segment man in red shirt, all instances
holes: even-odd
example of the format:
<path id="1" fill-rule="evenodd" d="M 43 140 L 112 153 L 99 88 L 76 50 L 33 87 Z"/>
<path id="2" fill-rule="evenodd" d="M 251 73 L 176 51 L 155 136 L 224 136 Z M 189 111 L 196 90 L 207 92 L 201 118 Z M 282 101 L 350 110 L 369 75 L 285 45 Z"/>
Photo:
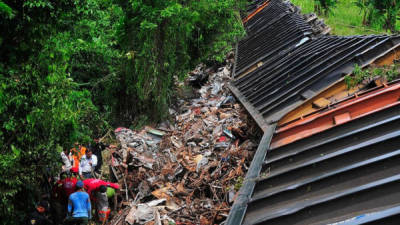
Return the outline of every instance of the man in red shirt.
<path id="1" fill-rule="evenodd" d="M 75 192 L 76 188 L 76 183 L 78 182 L 77 178 L 73 177 L 68 177 L 61 181 L 65 199 L 68 200 L 69 196 L 73 193 Z"/>
<path id="2" fill-rule="evenodd" d="M 75 192 L 77 180 L 75 177 L 71 176 L 71 172 L 67 172 L 63 175 L 62 179 L 57 181 L 53 187 L 52 199 L 53 199 L 52 205 L 56 213 L 56 220 L 61 222 L 63 217 L 64 218 L 66 214 L 66 208 L 68 201 L 69 195 Z"/>
<path id="3" fill-rule="evenodd" d="M 99 179 L 91 178 L 90 178 L 83 181 L 85 190 L 86 190 L 90 197 L 92 201 L 96 201 L 94 192 L 98 191 L 100 187 L 100 186 L 105 185 L 103 186 L 110 187 L 115 189 L 119 189 L 120 187 L 117 183 L 113 183 L 104 181 Z"/>
<path id="4" fill-rule="evenodd" d="M 61 180 L 57 181 L 56 186 L 56 192 L 58 199 L 62 201 L 62 203 L 67 203 L 70 195 L 75 192 L 76 188 L 77 178 L 71 176 L 71 173 L 66 173 L 67 177 Z"/>
<path id="5" fill-rule="evenodd" d="M 109 188 L 118 189 L 120 188 L 119 184 L 115 183 L 108 182 L 98 179 L 92 178 L 90 178 L 83 181 L 85 190 L 89 195 L 92 202 L 97 210 L 97 214 L 103 221 L 101 222 L 105 222 L 107 219 L 110 212 L 110 210 L 105 210 L 101 207 L 99 206 L 97 201 L 99 200 L 100 202 L 106 200 L 107 202 L 107 195 L 105 199 L 97 199 L 98 196 L 99 198 L 99 195 L 96 197 L 96 193 L 103 191 L 104 194 L 106 195 L 102 189 L 109 187 Z"/>

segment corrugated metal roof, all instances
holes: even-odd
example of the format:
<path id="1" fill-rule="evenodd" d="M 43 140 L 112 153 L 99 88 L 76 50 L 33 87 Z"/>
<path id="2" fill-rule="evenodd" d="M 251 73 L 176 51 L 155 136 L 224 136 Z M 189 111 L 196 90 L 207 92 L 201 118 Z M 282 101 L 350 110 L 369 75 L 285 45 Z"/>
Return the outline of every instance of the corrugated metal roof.
<path id="1" fill-rule="evenodd" d="M 385 210 L 394 206 L 400 206 L 400 192 L 398 192 L 400 185 L 400 105 L 398 104 L 392 107 L 334 128 L 286 146 L 269 151 L 261 173 L 258 179 L 244 219 L 243 224 L 328 224 L 346 220 L 364 214 Z"/>
<path id="2" fill-rule="evenodd" d="M 269 147 L 274 134 L 277 121 L 289 112 L 353 71 L 355 64 L 366 66 L 400 45 L 400 36 L 353 36 L 349 37 L 327 36 L 313 36 L 310 31 L 310 27 L 303 18 L 278 0 L 271 0 L 270 4 L 255 15 L 246 23 L 249 36 L 238 43 L 235 70 L 235 79 L 231 85 L 231 90 L 238 98 L 265 132 L 228 219 L 226 224 L 393 224 L 391 219 L 399 219 L 400 207 L 400 194 L 397 190 L 400 186 L 400 102 L 393 102 L 378 109 L 352 119 L 344 118 L 344 124 L 340 123 L 284 145 L 277 145 L 273 150 Z M 324 110 L 335 108 L 334 104 Z"/>
<path id="3" fill-rule="evenodd" d="M 244 72 L 252 66 L 267 58 L 277 54 L 285 49 L 297 44 L 308 35 L 312 34 L 311 26 L 298 14 L 291 11 L 287 4 L 284 4 L 279 1 L 271 1 L 267 7 L 257 14 L 249 21 L 246 23 L 246 27 L 248 34 L 247 38 L 240 41 L 237 46 L 237 50 L 235 68 L 235 75 L 239 75 Z"/>
<path id="4" fill-rule="evenodd" d="M 331 128 L 308 137 L 274 149 L 268 148 L 269 140 L 263 140 L 259 147 L 265 149 L 264 156 L 257 152 L 252 164 L 256 160 L 259 167 L 251 179 L 247 178 L 244 183 L 245 187 L 241 194 L 241 202 L 234 206 L 231 221 L 227 224 L 336 224 L 362 224 L 376 220 L 380 221 L 393 215 L 394 211 L 399 214 L 400 201 L 398 189 L 400 184 L 400 100 L 384 106 L 370 113 Z M 396 83 L 386 89 L 395 91 L 396 98 L 400 99 L 400 85 Z M 381 96 L 386 92 L 380 91 L 377 96 Z M 380 97 L 373 96 L 377 101 L 381 101 Z M 266 132 L 267 136 L 271 135 L 272 131 Z M 375 224 L 385 224 L 379 221 Z M 332 105 L 332 110 L 337 107 Z"/>
<path id="5" fill-rule="evenodd" d="M 255 15 L 245 24 L 247 33 L 250 36 L 263 30 L 264 29 L 270 29 L 274 27 L 279 27 L 279 24 L 275 24 L 280 21 L 283 21 L 282 17 L 293 16 L 292 18 L 286 21 L 293 23 L 297 23 L 297 25 L 308 26 L 307 22 L 303 20 L 301 16 L 295 11 L 296 9 L 290 4 L 279 1 L 273 0 L 269 2 L 268 1 L 268 5 Z"/>
<path id="6" fill-rule="evenodd" d="M 247 7 L 247 11 L 249 14 L 254 11 L 266 1 L 270 1 L 268 0 L 253 0 L 255 1 L 250 1 Z"/>
<path id="7" fill-rule="evenodd" d="M 296 47 L 292 45 L 291 49 L 285 52 L 280 51 L 276 52 L 267 50 L 259 52 L 267 52 L 271 54 L 261 67 L 243 77 L 238 79 L 233 82 L 233 86 L 250 102 L 263 117 L 272 120 L 276 120 L 280 118 L 283 109 L 291 109 L 296 103 L 300 103 L 314 95 L 352 71 L 355 64 L 362 65 L 369 64 L 374 58 L 387 51 L 395 45 L 400 44 L 400 38 L 397 36 L 360 36 L 348 37 L 324 36 L 309 41 L 300 46 Z"/>

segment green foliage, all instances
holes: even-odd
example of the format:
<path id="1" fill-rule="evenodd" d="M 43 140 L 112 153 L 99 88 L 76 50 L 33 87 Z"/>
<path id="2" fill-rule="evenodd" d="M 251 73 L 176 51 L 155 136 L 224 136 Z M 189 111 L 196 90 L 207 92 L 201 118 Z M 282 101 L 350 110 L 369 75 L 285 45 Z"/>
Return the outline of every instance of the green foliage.
<path id="1" fill-rule="evenodd" d="M 400 75 L 400 64 L 396 63 L 391 65 L 380 67 L 372 67 L 367 69 L 363 69 L 357 65 L 356 64 L 352 74 L 350 75 L 345 76 L 345 84 L 346 82 L 348 88 L 351 88 L 356 86 L 367 80 L 379 78 L 383 78 L 389 82 L 394 80 L 398 78 Z"/>
<path id="2" fill-rule="evenodd" d="M 363 81 L 369 77 L 369 73 L 364 72 L 360 66 L 359 65 L 355 65 L 353 72 L 351 75 L 346 75 L 344 79 L 346 84 L 347 84 L 348 88 L 350 88 L 354 87 L 359 84 Z"/>
<path id="3" fill-rule="evenodd" d="M 0 0 L 0 14 L 4 17 L 10 19 L 14 17 L 15 15 L 11 7 L 10 7 L 2 1 Z"/>
<path id="4" fill-rule="evenodd" d="M 2 215 L 13 215 L 26 207 L 24 200 L 31 193 L 25 191 L 41 183 L 43 176 L 42 172 L 47 168 L 53 169 L 58 167 L 59 151 L 56 150 L 58 146 L 69 148 L 74 141 L 87 143 L 92 132 L 97 127 L 102 125 L 95 106 L 91 103 L 89 91 L 79 91 L 67 76 L 65 72 L 66 65 L 49 64 L 49 73 L 38 73 L 39 69 L 26 65 L 15 74 L 10 77 L 10 72 L 0 74 L 1 88 L 1 103 L 0 118 L 2 126 L 0 132 L 1 157 L 0 162 L 0 180 L 2 207 Z"/>
<path id="5" fill-rule="evenodd" d="M 11 8 L 15 16 L 1 15 L 0 27 L 2 31 L 0 38 L 0 107 L 0 198 L 2 202 L 0 212 L 1 224 L 20 224 L 27 212 L 33 205 L 33 201 L 37 200 L 36 193 L 46 183 L 45 174 L 54 174 L 59 168 L 59 154 L 62 148 L 70 148 L 73 142 L 88 143 L 92 136 L 97 135 L 105 129 L 106 125 L 91 100 L 91 93 L 78 85 L 71 76 L 71 72 L 76 63 L 74 59 L 76 51 L 80 53 L 95 49 L 99 52 L 101 45 L 95 35 L 83 30 L 79 35 L 88 35 L 91 41 L 83 43 L 77 39 L 78 32 L 71 28 L 83 23 L 89 24 L 91 14 L 81 10 L 90 1 L 43 1 L 6 1 L 7 6 Z"/>
<path id="6" fill-rule="evenodd" d="M 372 34 L 387 34 L 388 32 L 384 28 L 384 17 L 379 15 L 379 14 L 376 10 L 371 14 L 365 14 L 365 11 L 360 11 L 360 7 L 355 4 L 355 0 L 341 0 L 337 2 L 334 8 L 330 8 L 331 12 L 328 16 L 322 15 L 321 16 L 326 24 L 330 26 L 332 30 L 331 33 L 335 35 L 359 35 L 363 34 L 367 35 Z M 306 0 L 291 0 L 294 4 L 301 7 L 303 13 L 309 13 L 315 11 L 314 5 L 314 1 Z M 365 17 L 372 17 L 375 19 L 370 22 L 363 21 Z M 399 23 L 396 23 L 396 30 L 400 29 Z"/>
<path id="7" fill-rule="evenodd" d="M 363 14 L 362 24 L 366 26 L 370 26 L 372 22 L 377 21 L 379 17 L 380 18 L 382 17 L 374 7 L 371 0 L 356 0 L 358 1 L 354 2 L 355 5 L 360 8 L 360 9 Z"/>
<path id="8" fill-rule="evenodd" d="M 318 15 L 322 15 L 322 14 L 326 16 L 331 12 L 332 12 L 332 7 L 333 9 L 336 5 L 338 1 L 339 0 L 314 0 L 315 10 L 318 14 Z"/>
<path id="9" fill-rule="evenodd" d="M 400 6 L 400 0 L 358 0 L 354 3 L 363 11 L 363 24 L 368 25 L 372 23 L 383 23 L 384 28 L 391 31 L 392 33 L 396 31 L 397 14 L 399 14 Z"/>
<path id="10" fill-rule="evenodd" d="M 235 180 L 234 189 L 235 191 L 239 191 L 242 186 L 243 186 L 244 178 L 241 176 L 237 177 Z"/>
<path id="11" fill-rule="evenodd" d="M 110 0 L 0 0 L 0 191 L 0 199 L 2 203 L 0 210 L 1 224 L 21 224 L 23 218 L 38 198 L 37 193 L 47 181 L 46 176 L 54 174 L 60 166 L 58 160 L 61 149 L 70 148 L 73 142 L 87 143 L 92 138 L 103 134 L 108 127 L 108 123 L 129 126 L 133 124 L 142 125 L 144 121 L 163 119 L 174 89 L 174 80 L 183 78 L 188 70 L 201 61 L 211 60 L 222 61 L 236 39 L 242 36 L 244 32 L 238 12 L 245 0 L 201 0 L 179 1 Z"/>
<path id="12" fill-rule="evenodd" d="M 244 33 L 238 13 L 241 6 L 239 1 L 233 0 L 216 1 L 212 0 L 168 1 L 121 0 L 117 1 L 124 10 L 124 16 L 119 31 L 120 42 L 123 50 L 126 54 L 124 69 L 118 83 L 118 93 L 122 94 L 122 98 L 118 99 L 120 110 L 120 119 L 126 115 L 149 113 L 149 119 L 155 119 L 164 118 L 166 110 L 171 98 L 175 77 L 181 80 L 188 70 L 201 60 L 215 60 L 222 61 L 223 57 L 230 49 L 231 44 Z"/>

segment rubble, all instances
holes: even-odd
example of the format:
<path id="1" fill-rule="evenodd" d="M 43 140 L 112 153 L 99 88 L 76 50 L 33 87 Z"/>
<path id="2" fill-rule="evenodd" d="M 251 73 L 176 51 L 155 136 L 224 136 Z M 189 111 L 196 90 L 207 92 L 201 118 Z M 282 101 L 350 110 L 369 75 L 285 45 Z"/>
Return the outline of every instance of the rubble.
<path id="1" fill-rule="evenodd" d="M 245 111 L 230 93 L 226 83 L 229 83 L 233 60 L 232 55 L 227 61 L 226 65 L 216 69 L 212 67 L 208 68 L 201 64 L 191 73 L 185 83 L 194 87 L 196 97 L 188 100 L 179 99 L 176 108 L 172 108 L 168 111 L 175 120 L 172 124 L 165 122 L 154 128 L 146 126 L 143 130 L 135 131 L 123 127 L 115 129 L 115 135 L 120 144 L 120 149 L 112 151 L 111 168 L 115 178 L 122 187 L 118 214 L 108 223 L 113 225 L 130 224 L 218 224 L 224 221 L 236 196 L 256 148 L 258 128 Z"/>

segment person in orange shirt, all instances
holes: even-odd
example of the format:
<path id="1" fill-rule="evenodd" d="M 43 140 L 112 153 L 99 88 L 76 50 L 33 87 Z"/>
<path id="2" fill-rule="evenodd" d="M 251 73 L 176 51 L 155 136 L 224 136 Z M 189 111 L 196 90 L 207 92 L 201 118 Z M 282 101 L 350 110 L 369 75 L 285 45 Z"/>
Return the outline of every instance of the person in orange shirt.
<path id="1" fill-rule="evenodd" d="M 71 153 L 73 164 L 72 162 L 72 167 L 77 168 L 79 168 L 79 164 L 81 159 L 84 154 L 85 156 L 86 151 L 86 147 L 83 146 L 78 144 L 79 143 L 74 143 L 74 148 L 71 149 Z"/>

